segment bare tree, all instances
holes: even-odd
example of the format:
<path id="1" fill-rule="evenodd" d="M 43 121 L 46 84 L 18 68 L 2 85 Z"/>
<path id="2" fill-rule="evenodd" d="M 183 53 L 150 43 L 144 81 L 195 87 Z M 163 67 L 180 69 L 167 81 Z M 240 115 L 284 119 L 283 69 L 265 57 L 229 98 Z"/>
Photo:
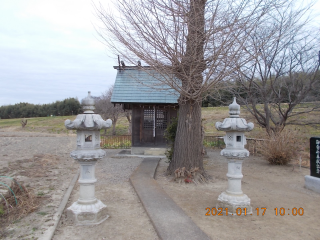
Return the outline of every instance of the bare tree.
<path id="1" fill-rule="evenodd" d="M 310 6 L 303 8 L 299 8 L 289 5 L 279 11 L 268 13 L 270 21 L 257 25 L 255 29 L 251 32 L 249 40 L 250 44 L 246 49 L 246 54 L 252 56 L 251 61 L 247 64 L 242 66 L 240 61 L 237 79 L 238 90 L 237 94 L 240 101 L 255 118 L 260 126 L 266 129 L 267 135 L 276 135 L 282 131 L 286 125 L 293 124 L 303 125 L 310 124 L 319 124 L 319 119 L 312 119 L 306 123 L 300 116 L 320 109 L 319 104 L 301 104 L 307 99 L 311 100 L 310 95 L 312 91 L 320 82 L 320 77 L 317 73 L 319 68 L 319 59 L 317 46 L 319 42 L 319 29 L 315 34 L 314 29 L 308 28 L 308 19 L 306 15 Z"/>
<path id="2" fill-rule="evenodd" d="M 176 90 L 180 95 L 178 100 L 179 106 L 179 117 L 173 158 L 167 172 L 171 174 L 178 168 L 184 167 L 188 169 L 198 167 L 203 170 L 201 119 L 201 102 L 204 94 L 218 83 L 229 77 L 240 66 L 246 65 L 252 56 L 242 54 L 247 44 L 247 40 L 251 33 L 264 17 L 267 12 L 275 9 L 285 1 L 279 0 L 243 0 L 237 1 L 227 0 L 121 0 L 113 2 L 115 7 L 105 10 L 101 5 L 96 8 L 97 14 L 103 24 L 101 28 L 97 30 L 106 45 L 117 54 L 121 54 L 125 61 L 135 65 L 138 58 L 162 75 L 163 80 L 159 79 L 164 84 Z"/>
<path id="3" fill-rule="evenodd" d="M 21 124 L 23 129 L 27 124 L 27 119 L 21 119 Z"/>
<path id="4" fill-rule="evenodd" d="M 128 134 L 131 135 L 132 133 L 132 110 L 125 110 L 125 113 L 124 113 L 127 119 L 129 124 L 128 129 Z"/>
<path id="5" fill-rule="evenodd" d="M 115 105 L 111 103 L 111 98 L 113 90 L 113 84 L 110 88 L 97 99 L 95 104 L 96 110 L 96 112 L 100 114 L 104 120 L 110 118 L 112 121 L 112 135 L 116 135 L 116 125 L 119 118 L 124 115 L 124 111 L 120 105 Z M 105 129 L 105 133 L 106 135 L 106 131 Z"/>

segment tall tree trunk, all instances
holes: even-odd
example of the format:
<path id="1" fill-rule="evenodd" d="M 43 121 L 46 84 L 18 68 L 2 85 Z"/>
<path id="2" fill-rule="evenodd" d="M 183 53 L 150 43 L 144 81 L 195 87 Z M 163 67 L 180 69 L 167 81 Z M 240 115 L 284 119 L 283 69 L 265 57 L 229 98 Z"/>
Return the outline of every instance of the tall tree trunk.
<path id="1" fill-rule="evenodd" d="M 190 0 L 190 10 L 188 14 L 188 35 L 186 41 L 186 51 L 181 60 L 181 64 L 173 66 L 176 77 L 181 80 L 182 86 L 186 94 L 180 96 L 179 101 L 179 110 L 177 131 L 174 146 L 173 158 L 167 170 L 167 174 L 171 174 L 178 168 L 184 167 L 188 170 L 195 167 L 199 167 L 203 171 L 203 157 L 202 153 L 203 149 L 201 122 L 201 101 L 202 103 L 201 89 L 203 78 L 202 74 L 206 67 L 206 64 L 204 60 L 204 46 L 205 10 L 206 0 Z"/>
<path id="2" fill-rule="evenodd" d="M 180 105 L 179 109 L 179 113 L 177 131 L 176 137 L 174 145 L 174 151 L 173 158 L 168 168 L 168 173 L 171 174 L 178 168 L 184 167 L 189 170 L 194 167 L 198 167 L 203 171 L 203 157 L 202 152 L 203 148 L 201 126 L 201 103 L 195 103 L 189 100 L 186 104 Z"/>

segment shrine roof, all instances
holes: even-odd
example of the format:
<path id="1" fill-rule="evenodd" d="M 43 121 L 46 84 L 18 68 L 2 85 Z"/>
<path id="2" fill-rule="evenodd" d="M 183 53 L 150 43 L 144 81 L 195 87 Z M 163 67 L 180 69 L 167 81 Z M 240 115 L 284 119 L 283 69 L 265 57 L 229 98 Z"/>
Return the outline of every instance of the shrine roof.
<path id="1" fill-rule="evenodd" d="M 116 66 L 113 68 L 117 69 L 117 74 L 115 82 L 111 99 L 111 103 L 161 103 L 176 104 L 179 96 L 178 92 L 166 85 L 160 82 L 164 80 L 164 76 L 153 70 L 149 67 L 129 67 L 131 66 L 121 67 Z"/>

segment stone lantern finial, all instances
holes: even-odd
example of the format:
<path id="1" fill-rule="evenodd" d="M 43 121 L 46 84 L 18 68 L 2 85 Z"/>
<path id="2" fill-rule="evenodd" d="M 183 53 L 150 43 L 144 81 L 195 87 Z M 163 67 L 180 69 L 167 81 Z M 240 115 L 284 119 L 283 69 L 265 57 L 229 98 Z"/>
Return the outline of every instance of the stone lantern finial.
<path id="1" fill-rule="evenodd" d="M 232 118 L 238 118 L 240 113 L 240 106 L 238 103 L 237 105 L 236 98 L 235 96 L 234 99 L 233 103 L 229 105 L 229 117 Z"/>
<path id="2" fill-rule="evenodd" d="M 88 96 L 81 101 L 82 107 L 84 111 L 85 114 L 90 113 L 94 113 L 95 106 L 95 102 L 94 98 L 91 97 L 91 93 L 92 92 L 88 91 Z"/>

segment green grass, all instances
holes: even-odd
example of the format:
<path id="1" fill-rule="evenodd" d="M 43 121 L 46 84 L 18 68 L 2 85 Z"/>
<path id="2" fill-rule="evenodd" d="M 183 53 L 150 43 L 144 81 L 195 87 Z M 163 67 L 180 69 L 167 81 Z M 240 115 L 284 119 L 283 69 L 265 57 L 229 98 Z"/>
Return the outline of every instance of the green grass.
<path id="1" fill-rule="evenodd" d="M 206 138 L 203 142 L 204 147 L 209 148 L 222 148 L 225 144 L 223 139 L 210 140 L 206 140 Z"/>
<path id="2" fill-rule="evenodd" d="M 13 127 L 17 129 L 18 130 L 30 132 L 41 132 L 58 134 L 61 133 L 69 133 L 70 131 L 66 129 L 64 125 L 64 121 L 67 119 L 73 120 L 77 117 L 75 116 L 57 116 L 53 117 L 46 117 L 30 118 L 26 118 L 27 122 L 27 124 L 24 129 L 21 126 L 21 119 L 0 119 L 0 128 L 4 128 Z"/>
<path id="3" fill-rule="evenodd" d="M 0 208 L 0 216 L 1 218 L 1 214 L 2 216 L 5 212 L 3 208 L 3 205 L 1 203 Z"/>
<path id="4" fill-rule="evenodd" d="M 47 212 L 37 212 L 37 214 L 44 216 L 48 214 Z"/>
<path id="5" fill-rule="evenodd" d="M 122 117 L 118 119 L 116 126 L 116 135 L 128 135 L 128 132 L 129 122 L 128 122 L 126 117 Z M 112 127 L 106 130 L 106 136 L 107 135 L 112 135 Z M 105 131 L 103 130 L 101 130 L 100 133 L 103 134 L 105 133 Z"/>
<path id="6" fill-rule="evenodd" d="M 21 119 L 0 119 L 0 128 L 3 127 L 21 126 L 20 121 L 21 123 Z"/>
<path id="7" fill-rule="evenodd" d="M 219 121 L 221 122 L 229 116 L 229 110 L 227 106 L 223 107 L 214 107 L 202 108 L 202 114 L 203 124 L 205 131 L 207 135 L 224 135 L 225 132 L 217 131 L 215 127 L 215 123 Z M 259 126 L 255 118 L 245 109 L 241 107 L 240 113 L 240 117 L 241 117 L 247 120 L 247 122 L 254 122 L 254 129 L 250 132 L 246 133 L 247 138 L 262 138 L 266 135 L 265 129 Z M 313 136 L 320 136 L 320 120 L 319 123 L 316 127 L 305 125 L 301 126 L 289 125 L 286 126 L 286 129 L 297 131 L 302 138 L 309 138 Z M 308 120 L 312 120 L 317 122 L 317 119 L 320 119 L 320 112 L 312 112 L 314 113 L 299 115 L 298 118 L 303 121 Z M 304 103 L 300 105 L 304 107 L 306 106 L 311 107 L 315 105 L 312 103 Z M 259 108 L 263 106 L 258 106 Z"/>
<path id="8" fill-rule="evenodd" d="M 0 119 L 0 128 L 4 128 L 13 127 L 19 131 L 40 132 L 57 134 L 76 133 L 76 131 L 70 131 L 65 128 L 64 123 L 66 119 L 74 120 L 77 116 L 56 116 L 54 117 L 50 117 L 28 118 L 28 123 L 26 127 L 22 128 L 20 123 L 21 119 Z M 215 127 L 215 123 L 219 121 L 221 122 L 230 115 L 228 113 L 229 111 L 228 106 L 224 106 L 222 107 L 212 107 L 202 108 L 202 121 L 205 131 L 207 135 L 213 135 L 220 136 L 224 135 L 225 132 L 217 131 Z M 253 122 L 255 126 L 252 132 L 246 133 L 247 138 L 260 138 L 265 134 L 265 130 L 260 127 L 252 116 L 243 108 L 241 109 L 240 117 L 245 118 L 249 122 Z M 290 129 L 299 131 L 302 135 L 308 138 L 312 136 L 320 136 L 320 123 L 317 128 L 305 125 L 306 126 L 290 126 L 285 127 Z M 116 130 L 116 135 L 128 135 L 128 128 L 129 124 L 126 117 L 122 117 L 117 121 Z M 300 116 L 299 115 L 300 119 L 320 119 L 320 113 L 313 113 Z M 112 127 L 106 130 L 107 135 L 112 135 Z M 101 130 L 101 134 L 104 134 L 104 130 Z M 311 106 L 308 102 L 307 106 Z"/>
<path id="9" fill-rule="evenodd" d="M 36 194 L 39 196 L 44 196 L 46 194 L 42 191 L 40 191 Z"/>

